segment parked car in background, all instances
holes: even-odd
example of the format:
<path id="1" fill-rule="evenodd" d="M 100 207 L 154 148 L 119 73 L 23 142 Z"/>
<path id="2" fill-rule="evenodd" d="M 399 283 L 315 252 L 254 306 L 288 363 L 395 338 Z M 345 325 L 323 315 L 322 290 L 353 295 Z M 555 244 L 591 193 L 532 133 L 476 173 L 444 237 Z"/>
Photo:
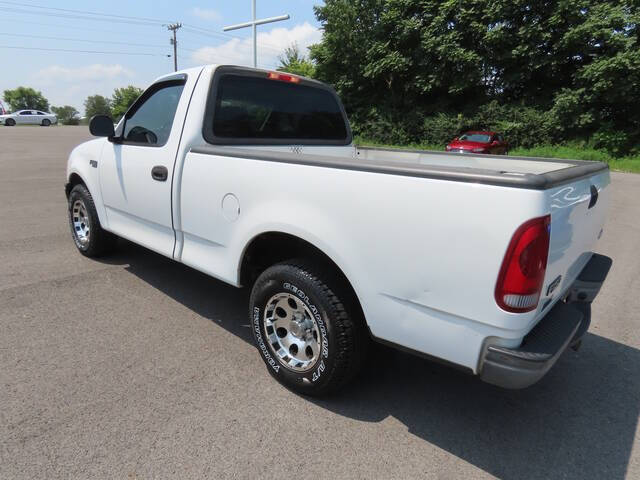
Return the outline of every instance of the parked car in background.
<path id="1" fill-rule="evenodd" d="M 55 114 L 34 110 L 21 110 L 10 114 L 0 115 L 0 123 L 6 126 L 13 126 L 19 124 L 29 124 L 47 126 L 57 123 L 57 117 Z"/>
<path id="2" fill-rule="evenodd" d="M 460 136 L 455 138 L 446 146 L 446 150 L 450 152 L 461 153 L 472 153 L 505 155 L 508 154 L 508 144 L 504 139 L 503 135 L 496 132 L 484 131 L 469 131 Z"/>

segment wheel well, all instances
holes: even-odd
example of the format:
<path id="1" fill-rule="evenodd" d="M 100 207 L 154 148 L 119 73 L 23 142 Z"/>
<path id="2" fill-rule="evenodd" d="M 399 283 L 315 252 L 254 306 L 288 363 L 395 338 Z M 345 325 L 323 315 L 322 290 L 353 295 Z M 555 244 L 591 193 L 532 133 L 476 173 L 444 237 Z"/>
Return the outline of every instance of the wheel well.
<path id="1" fill-rule="evenodd" d="M 301 259 L 316 263 L 336 274 L 335 280 L 341 287 L 346 288 L 361 313 L 362 309 L 358 298 L 351 284 L 342 270 L 329 256 L 310 243 L 296 236 L 279 232 L 266 232 L 255 237 L 245 249 L 240 268 L 240 285 L 251 286 L 262 272 L 274 264 L 291 259 Z"/>
<path id="2" fill-rule="evenodd" d="M 75 173 L 72 173 L 69 178 L 69 182 L 65 185 L 65 190 L 67 198 L 75 185 L 81 184 L 85 186 L 86 187 L 85 183 L 79 175 Z"/>

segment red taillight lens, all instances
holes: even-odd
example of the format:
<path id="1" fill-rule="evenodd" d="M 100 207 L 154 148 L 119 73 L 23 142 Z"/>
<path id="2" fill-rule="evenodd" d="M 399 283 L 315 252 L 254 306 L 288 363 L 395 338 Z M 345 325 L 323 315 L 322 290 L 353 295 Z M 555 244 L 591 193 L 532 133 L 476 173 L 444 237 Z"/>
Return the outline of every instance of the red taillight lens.
<path id="1" fill-rule="evenodd" d="M 499 306 L 506 311 L 518 313 L 527 312 L 533 310 L 537 307 L 545 275 L 547 263 L 550 239 L 550 216 L 548 216 L 533 219 L 525 223 L 518 228 L 513 236 L 506 253 L 499 274 L 495 292 L 495 297 Z"/>
<path id="2" fill-rule="evenodd" d="M 276 80 L 293 83 L 298 83 L 300 82 L 300 78 L 296 76 L 293 75 L 276 72 L 269 72 L 268 75 L 268 79 Z"/>

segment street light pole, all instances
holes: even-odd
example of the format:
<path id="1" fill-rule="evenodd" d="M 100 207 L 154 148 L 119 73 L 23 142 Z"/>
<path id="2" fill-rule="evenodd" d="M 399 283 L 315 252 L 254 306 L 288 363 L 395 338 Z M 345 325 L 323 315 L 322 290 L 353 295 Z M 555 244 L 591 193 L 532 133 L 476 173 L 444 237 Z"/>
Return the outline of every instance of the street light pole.
<path id="1" fill-rule="evenodd" d="M 253 64 L 254 68 L 257 68 L 257 26 L 260 25 L 286 20 L 287 20 L 291 17 L 287 14 L 279 16 L 256 20 L 256 0 L 252 0 L 252 19 L 251 21 L 229 26 L 223 28 L 224 32 L 248 27 L 252 27 L 253 39 Z"/>

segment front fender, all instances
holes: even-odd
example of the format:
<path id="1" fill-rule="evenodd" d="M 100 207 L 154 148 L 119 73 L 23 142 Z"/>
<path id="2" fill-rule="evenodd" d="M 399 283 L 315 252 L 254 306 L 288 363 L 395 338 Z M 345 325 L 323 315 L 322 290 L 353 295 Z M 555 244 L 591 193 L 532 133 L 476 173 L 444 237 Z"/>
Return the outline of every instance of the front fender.
<path id="1" fill-rule="evenodd" d="M 88 141 L 79 145 L 72 150 L 67 163 L 66 180 L 67 183 L 71 182 L 72 176 L 77 175 L 87 187 L 93 199 L 101 226 L 108 229 L 108 224 L 107 217 L 102 198 L 99 180 L 99 163 L 101 156 L 102 150 L 107 140 L 102 138 Z"/>

